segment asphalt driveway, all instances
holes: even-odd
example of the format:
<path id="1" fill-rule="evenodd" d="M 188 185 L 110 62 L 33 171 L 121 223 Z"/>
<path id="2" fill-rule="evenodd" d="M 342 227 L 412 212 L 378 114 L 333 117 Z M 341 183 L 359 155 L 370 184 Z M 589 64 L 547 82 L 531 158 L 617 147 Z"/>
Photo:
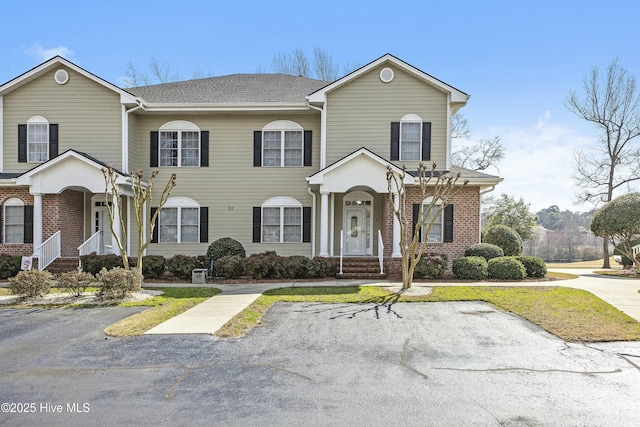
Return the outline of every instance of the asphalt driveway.
<path id="1" fill-rule="evenodd" d="M 558 339 L 528 322 L 481 302 L 372 305 L 276 304 L 258 326 L 244 339 L 223 340 L 209 335 L 154 335 L 131 338 L 106 338 L 102 333 L 103 327 L 140 309 L 119 307 L 69 310 L 0 310 L 0 400 L 3 404 L 0 425 L 256 425 L 479 425 L 483 426 L 590 425 L 634 426 L 640 424 L 640 343 L 570 344 Z"/>

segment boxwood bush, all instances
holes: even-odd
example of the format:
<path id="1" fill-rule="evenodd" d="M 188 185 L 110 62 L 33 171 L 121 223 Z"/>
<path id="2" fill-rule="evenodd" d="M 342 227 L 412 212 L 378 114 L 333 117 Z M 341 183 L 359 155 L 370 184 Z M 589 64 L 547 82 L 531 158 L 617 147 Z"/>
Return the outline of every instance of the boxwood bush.
<path id="1" fill-rule="evenodd" d="M 522 263 L 525 268 L 527 277 L 541 278 L 545 277 L 547 272 L 547 268 L 545 263 L 542 258 L 534 256 L 519 256 L 515 258 Z"/>
<path id="2" fill-rule="evenodd" d="M 523 264 L 514 257 L 510 256 L 506 256 L 504 257 L 494 258 L 488 261 L 488 272 L 489 278 L 504 280 L 523 280 L 526 276 L 526 270 Z"/>
<path id="3" fill-rule="evenodd" d="M 455 277 L 459 279 L 468 280 L 482 280 L 486 279 L 488 275 L 487 262 L 483 257 L 473 256 L 463 257 L 458 258 L 453 261 L 452 270 Z"/>
<path id="4" fill-rule="evenodd" d="M 220 258 L 216 261 L 215 268 L 216 275 L 228 279 L 232 279 L 239 278 L 244 275 L 244 258 L 237 255 L 228 255 Z"/>
<path id="5" fill-rule="evenodd" d="M 86 288 L 96 281 L 95 277 L 91 273 L 76 271 L 71 271 L 60 274 L 57 279 L 58 287 L 65 289 L 73 295 L 77 297 L 81 296 L 83 292 L 85 292 Z"/>
<path id="6" fill-rule="evenodd" d="M 494 244 L 488 243 L 478 243 L 468 247 L 465 251 L 464 256 L 479 256 L 484 258 L 488 261 L 493 258 L 504 256 L 504 252 L 502 248 Z"/>
<path id="7" fill-rule="evenodd" d="M 122 256 L 113 254 L 99 255 L 93 253 L 88 255 L 84 255 L 80 257 L 82 269 L 82 271 L 87 272 L 95 276 L 103 269 L 109 270 L 117 267 L 122 268 L 124 267 Z"/>
<path id="8" fill-rule="evenodd" d="M 483 243 L 488 243 L 496 245 L 502 248 L 505 256 L 518 256 L 522 254 L 523 246 L 523 242 L 520 236 L 514 229 L 504 225 L 495 225 L 486 229 L 483 235 Z"/>
<path id="9" fill-rule="evenodd" d="M 20 270 L 22 257 L 20 255 L 16 255 L 0 254 L 0 279 L 4 280 L 17 275 Z"/>
<path id="10" fill-rule="evenodd" d="M 206 268 L 204 257 L 181 255 L 176 255 L 166 260 L 166 269 L 175 276 L 182 279 L 191 279 L 193 270 L 197 268 Z"/>
<path id="11" fill-rule="evenodd" d="M 413 277 L 420 279 L 439 279 L 444 277 L 448 264 L 448 257 L 444 254 L 430 254 L 426 255 L 423 255 L 415 268 Z"/>
<path id="12" fill-rule="evenodd" d="M 47 271 L 35 270 L 30 270 L 28 271 L 21 271 L 14 277 L 9 279 L 9 288 L 12 294 L 18 295 L 22 297 L 32 297 L 43 296 L 49 293 L 51 288 L 54 284 L 53 279 L 53 275 Z"/>
<path id="13" fill-rule="evenodd" d="M 245 274 L 250 277 L 256 279 L 271 278 L 275 276 L 276 264 L 280 261 L 275 251 L 268 251 L 263 253 L 253 254 L 245 259 Z"/>
<path id="14" fill-rule="evenodd" d="M 112 299 L 121 299 L 131 294 L 132 293 L 140 290 L 140 285 L 141 279 L 137 270 L 125 269 L 117 267 L 110 270 L 102 269 L 97 276 L 100 286 L 98 294 L 101 298 Z"/>
<path id="15" fill-rule="evenodd" d="M 213 259 L 216 264 L 220 258 L 227 256 L 235 255 L 241 258 L 246 258 L 246 251 L 240 242 L 229 237 L 225 237 L 216 240 L 209 245 L 206 255 L 207 264 L 208 266 Z"/>

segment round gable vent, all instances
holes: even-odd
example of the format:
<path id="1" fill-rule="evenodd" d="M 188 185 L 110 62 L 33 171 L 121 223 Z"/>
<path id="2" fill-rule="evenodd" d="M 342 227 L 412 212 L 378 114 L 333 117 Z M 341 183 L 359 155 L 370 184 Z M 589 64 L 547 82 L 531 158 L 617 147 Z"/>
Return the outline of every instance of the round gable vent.
<path id="1" fill-rule="evenodd" d="M 382 82 L 387 83 L 391 82 L 394 78 L 394 71 L 390 68 L 386 67 L 388 68 L 383 68 L 380 72 L 380 79 Z"/>
<path id="2" fill-rule="evenodd" d="M 69 75 L 67 71 L 63 69 L 60 69 L 55 72 L 54 77 L 55 82 L 61 85 L 63 85 L 67 83 L 69 79 Z"/>

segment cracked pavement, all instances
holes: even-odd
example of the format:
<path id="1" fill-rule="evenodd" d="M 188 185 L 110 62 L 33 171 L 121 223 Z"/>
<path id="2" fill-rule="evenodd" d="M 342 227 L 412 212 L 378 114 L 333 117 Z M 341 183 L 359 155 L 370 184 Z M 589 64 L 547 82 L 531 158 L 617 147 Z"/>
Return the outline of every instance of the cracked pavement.
<path id="1" fill-rule="evenodd" d="M 161 335 L 126 338 L 105 338 L 103 328 L 141 309 L 133 308 L 0 310 L 0 402 L 64 404 L 62 414 L 39 410 L 33 413 L 0 413 L 0 425 L 222 425 L 226 426 L 311 425 L 521 426 L 603 425 L 630 426 L 640 425 L 640 343 L 566 343 L 524 320 L 480 302 L 444 303 L 396 303 L 390 300 L 384 304 L 276 304 L 248 336 L 241 339 L 222 339 L 207 335 Z M 66 403 L 89 403 L 89 412 L 68 412 Z"/>

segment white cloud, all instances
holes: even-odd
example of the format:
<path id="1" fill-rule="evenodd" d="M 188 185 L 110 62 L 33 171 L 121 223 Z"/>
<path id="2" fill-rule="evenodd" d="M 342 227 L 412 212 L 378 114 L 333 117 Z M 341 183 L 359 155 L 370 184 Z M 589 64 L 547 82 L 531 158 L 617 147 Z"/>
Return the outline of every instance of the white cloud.
<path id="1" fill-rule="evenodd" d="M 549 111 L 526 128 L 490 128 L 480 137 L 487 138 L 498 135 L 506 148 L 506 156 L 499 165 L 499 175 L 505 179 L 495 189 L 496 196 L 502 193 L 523 197 L 526 202 L 531 204 L 532 212 L 557 204 L 561 210 L 587 210 L 592 207 L 573 204 L 575 191 L 572 173 L 574 166 L 574 154 L 578 149 L 588 147 L 593 141 L 588 137 L 579 134 L 572 129 L 552 122 Z"/>
<path id="2" fill-rule="evenodd" d="M 45 49 L 47 48 L 42 47 L 39 43 L 35 43 L 25 51 L 32 57 L 40 61 L 45 61 L 57 55 L 61 56 L 69 60 L 73 55 L 73 51 L 67 47 L 61 46 Z"/>

